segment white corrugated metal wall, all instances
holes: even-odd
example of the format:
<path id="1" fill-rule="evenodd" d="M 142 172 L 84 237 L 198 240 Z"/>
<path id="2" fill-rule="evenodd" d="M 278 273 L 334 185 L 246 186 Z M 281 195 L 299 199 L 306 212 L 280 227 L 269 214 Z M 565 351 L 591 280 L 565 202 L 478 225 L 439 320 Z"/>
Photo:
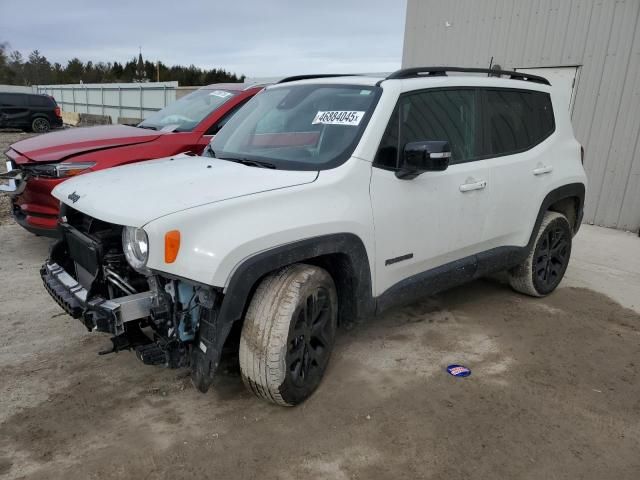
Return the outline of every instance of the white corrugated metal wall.
<path id="1" fill-rule="evenodd" d="M 491 58 L 505 69 L 532 67 L 580 66 L 572 118 L 576 136 L 586 149 L 585 167 L 590 181 L 586 202 L 585 222 L 631 230 L 639 230 L 640 221 L 640 0 L 408 0 L 403 61 L 403 67 L 431 65 L 455 65 L 487 68 Z"/>

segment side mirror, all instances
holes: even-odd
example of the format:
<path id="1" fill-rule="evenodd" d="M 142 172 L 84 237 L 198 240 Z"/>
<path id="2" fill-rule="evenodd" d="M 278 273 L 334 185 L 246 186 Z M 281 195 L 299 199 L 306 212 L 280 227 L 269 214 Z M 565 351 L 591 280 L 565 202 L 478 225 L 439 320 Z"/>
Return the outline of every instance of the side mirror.
<path id="1" fill-rule="evenodd" d="M 423 141 L 419 142 L 411 142 L 406 144 L 403 151 L 402 164 L 396 173 L 396 177 L 400 179 L 412 179 L 425 172 L 432 171 L 442 171 L 447 169 L 451 155 L 451 150 L 448 141 Z"/>

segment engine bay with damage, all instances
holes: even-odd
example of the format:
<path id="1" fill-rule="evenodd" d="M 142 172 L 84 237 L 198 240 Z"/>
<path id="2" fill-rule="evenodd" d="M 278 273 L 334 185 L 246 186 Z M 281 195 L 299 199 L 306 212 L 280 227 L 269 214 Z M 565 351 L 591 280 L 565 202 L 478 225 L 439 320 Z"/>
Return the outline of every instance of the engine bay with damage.
<path id="1" fill-rule="evenodd" d="M 131 349 L 143 363 L 171 368 L 191 368 L 194 384 L 202 391 L 206 391 L 212 382 L 229 329 L 217 329 L 217 316 L 222 298 L 222 293 L 213 287 L 166 276 L 147 269 L 142 262 L 136 263 L 136 258 L 143 257 L 148 246 L 141 234 L 142 230 L 108 223 L 91 217 L 63 204 L 60 220 L 62 238 L 53 245 L 49 259 L 41 269 L 41 275 L 46 289 L 62 308 L 74 318 L 78 319 L 91 331 L 111 334 L 111 347 L 98 353 L 105 354 Z"/>

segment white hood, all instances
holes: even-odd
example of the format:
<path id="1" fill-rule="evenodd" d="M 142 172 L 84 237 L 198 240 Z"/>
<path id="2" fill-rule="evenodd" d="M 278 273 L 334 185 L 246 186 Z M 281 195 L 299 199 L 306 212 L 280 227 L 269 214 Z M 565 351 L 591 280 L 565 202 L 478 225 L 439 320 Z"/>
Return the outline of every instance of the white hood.
<path id="1" fill-rule="evenodd" d="M 53 195 L 62 202 L 92 217 L 115 224 L 140 227 L 157 218 L 182 210 L 247 195 L 314 182 L 318 175 L 318 171 L 290 171 L 253 167 L 213 158 L 178 155 L 178 156 L 132 164 L 81 175 L 61 183 L 53 191 Z"/>

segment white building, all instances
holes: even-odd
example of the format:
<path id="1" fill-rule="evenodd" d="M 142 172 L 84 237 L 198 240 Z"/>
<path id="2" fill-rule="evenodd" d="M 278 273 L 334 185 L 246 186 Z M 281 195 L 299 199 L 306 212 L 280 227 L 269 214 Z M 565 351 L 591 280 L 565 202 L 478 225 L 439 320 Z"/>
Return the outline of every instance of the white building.
<path id="1" fill-rule="evenodd" d="M 586 149 L 585 168 L 590 179 L 585 209 L 585 222 L 637 231 L 640 225 L 640 0 L 408 0 L 402 67 L 447 65 L 488 68 L 491 62 L 505 69 L 527 70 L 548 78 L 554 86 L 565 92 L 576 136 Z"/>

